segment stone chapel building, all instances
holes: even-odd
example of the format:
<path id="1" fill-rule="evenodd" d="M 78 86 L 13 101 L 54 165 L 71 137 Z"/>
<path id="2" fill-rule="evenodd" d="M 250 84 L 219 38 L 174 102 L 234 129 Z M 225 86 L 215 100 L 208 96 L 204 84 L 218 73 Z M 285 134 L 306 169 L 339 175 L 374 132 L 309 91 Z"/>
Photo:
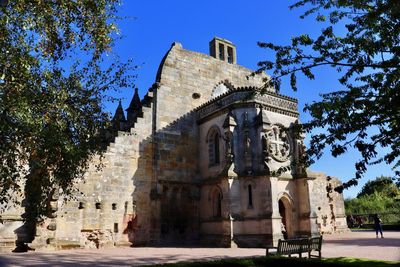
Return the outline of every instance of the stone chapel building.
<path id="1" fill-rule="evenodd" d="M 55 194 L 50 203 L 52 215 L 37 227 L 35 238 L 29 246 L 36 248 L 100 247 L 124 245 L 142 246 L 151 245 L 200 245 L 223 247 L 263 247 L 274 244 L 284 235 L 290 238 L 347 230 L 343 197 L 331 189 L 340 184 L 338 179 L 328 177 L 324 174 L 304 170 L 298 163 L 299 155 L 304 152 L 303 137 L 296 137 L 290 129 L 294 125 L 299 123 L 297 100 L 277 93 L 273 88 L 268 88 L 266 94 L 259 95 L 254 91 L 263 85 L 264 74 L 251 76 L 252 71 L 236 64 L 236 47 L 229 41 L 215 37 L 210 43 L 210 56 L 184 49 L 180 43 L 174 43 L 160 63 L 155 82 L 141 100 L 136 89 L 126 116 L 120 102 L 113 119 L 113 127 L 118 132 L 104 154 L 101 171 L 96 166 L 99 160 L 94 158 L 84 180 L 76 184 L 81 192 L 73 200 L 65 201 L 61 194 Z M 23 232 L 18 209 L 1 215 L 3 221 L 0 225 L 0 243 L 16 239 L 15 234 Z M 276 176 L 278 169 L 292 165 L 291 169 Z"/>

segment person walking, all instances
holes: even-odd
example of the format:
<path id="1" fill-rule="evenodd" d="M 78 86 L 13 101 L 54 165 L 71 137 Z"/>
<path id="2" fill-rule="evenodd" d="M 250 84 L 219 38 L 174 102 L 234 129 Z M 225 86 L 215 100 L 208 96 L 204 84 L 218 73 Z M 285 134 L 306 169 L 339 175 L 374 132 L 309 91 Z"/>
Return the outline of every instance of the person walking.
<path id="1" fill-rule="evenodd" d="M 375 214 L 374 217 L 374 224 L 376 232 L 376 238 L 378 238 L 378 231 L 380 232 L 381 238 L 383 238 L 382 227 L 382 221 L 378 214 Z"/>

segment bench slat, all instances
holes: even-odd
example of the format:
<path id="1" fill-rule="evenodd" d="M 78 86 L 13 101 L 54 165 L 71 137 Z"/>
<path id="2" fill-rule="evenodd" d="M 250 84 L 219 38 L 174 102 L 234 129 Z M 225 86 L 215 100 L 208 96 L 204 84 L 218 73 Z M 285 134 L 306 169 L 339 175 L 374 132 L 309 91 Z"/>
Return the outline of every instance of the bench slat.
<path id="1" fill-rule="evenodd" d="M 321 258 L 322 236 L 319 237 L 290 239 L 283 240 L 279 238 L 277 247 L 267 247 L 266 254 L 267 256 L 272 254 L 279 255 L 288 255 L 289 257 L 294 254 L 298 254 L 301 259 L 303 253 L 308 253 L 308 258 L 315 257 Z M 270 252 L 270 248 L 276 250 L 275 252 Z M 313 255 L 312 252 L 318 252 L 318 255 Z"/>

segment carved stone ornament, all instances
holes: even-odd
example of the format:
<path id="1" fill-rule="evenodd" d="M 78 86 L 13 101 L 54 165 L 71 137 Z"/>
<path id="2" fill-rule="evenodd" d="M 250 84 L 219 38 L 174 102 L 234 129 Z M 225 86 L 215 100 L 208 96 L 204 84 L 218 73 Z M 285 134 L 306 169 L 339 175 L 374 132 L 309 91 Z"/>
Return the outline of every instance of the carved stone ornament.
<path id="1" fill-rule="evenodd" d="M 262 155 L 263 163 L 265 168 L 268 168 L 268 163 L 269 163 L 271 159 L 269 151 L 270 149 L 270 141 L 267 134 L 263 134 L 262 137 Z"/>
<path id="2" fill-rule="evenodd" d="M 282 130 L 279 126 L 275 125 L 273 125 L 270 130 L 267 134 L 268 142 L 267 142 L 269 147 L 268 148 L 269 156 L 270 156 L 277 161 L 282 162 L 286 161 L 289 159 L 290 153 L 290 142 L 286 132 Z"/>
<path id="3" fill-rule="evenodd" d="M 232 144 L 232 138 L 233 140 L 232 133 L 228 132 L 226 132 L 225 135 L 226 149 L 225 151 L 226 163 L 229 164 L 233 163 L 234 159 Z"/>
<path id="4" fill-rule="evenodd" d="M 233 113 L 230 110 L 223 124 L 225 135 L 224 139 L 225 141 L 225 156 L 226 162 L 224 168 L 221 173 L 222 176 L 234 177 L 238 176 L 237 175 L 234 170 L 235 168 L 234 159 L 233 136 L 233 131 L 237 124 L 236 125 L 236 120 Z"/>
<path id="5" fill-rule="evenodd" d="M 225 138 L 226 145 L 225 143 L 226 148 L 225 152 L 226 162 L 225 166 L 221 173 L 221 175 L 231 177 L 237 177 L 237 175 L 235 171 L 234 172 L 235 166 L 234 162 L 233 143 L 233 136 L 232 132 L 226 131 L 228 132 L 225 132 Z"/>

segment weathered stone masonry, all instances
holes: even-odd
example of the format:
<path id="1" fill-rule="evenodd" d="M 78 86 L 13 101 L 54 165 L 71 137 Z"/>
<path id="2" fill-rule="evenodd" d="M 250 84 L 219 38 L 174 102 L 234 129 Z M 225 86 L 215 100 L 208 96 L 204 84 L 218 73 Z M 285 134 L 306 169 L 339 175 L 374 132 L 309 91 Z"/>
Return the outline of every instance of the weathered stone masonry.
<path id="1" fill-rule="evenodd" d="M 84 180 L 76 182 L 80 192 L 73 200 L 66 201 L 62 195 L 55 195 L 51 203 L 53 215 L 38 226 L 36 235 L 31 247 L 49 249 L 53 248 L 88 247 L 97 248 L 122 245 L 183 245 L 202 244 L 217 246 L 265 247 L 283 237 L 283 227 L 289 237 L 346 230 L 342 196 L 333 191 L 328 193 L 326 188 L 340 183 L 337 179 L 328 179 L 324 174 L 305 172 L 299 165 L 277 177 L 273 175 L 279 168 L 295 164 L 303 148 L 303 139 L 295 139 L 289 128 L 298 121 L 297 100 L 276 93 L 273 88 L 269 88 L 264 96 L 253 93 L 263 85 L 264 75 L 251 75 L 252 71 L 236 64 L 236 47 L 227 40 L 216 38 L 210 42 L 211 56 L 186 50 L 178 43 L 174 43 L 161 62 L 155 82 L 141 101 L 136 90 L 125 117 L 121 103 L 117 109 L 113 121 L 116 138 L 110 143 L 102 160 L 102 169 L 98 169 L 99 158 L 93 158 Z M 5 220 L 0 226 L 1 242 L 8 248 L 15 237 L 15 229 L 21 226 L 20 219 L 21 208 L 1 215 L 14 220 Z"/>

